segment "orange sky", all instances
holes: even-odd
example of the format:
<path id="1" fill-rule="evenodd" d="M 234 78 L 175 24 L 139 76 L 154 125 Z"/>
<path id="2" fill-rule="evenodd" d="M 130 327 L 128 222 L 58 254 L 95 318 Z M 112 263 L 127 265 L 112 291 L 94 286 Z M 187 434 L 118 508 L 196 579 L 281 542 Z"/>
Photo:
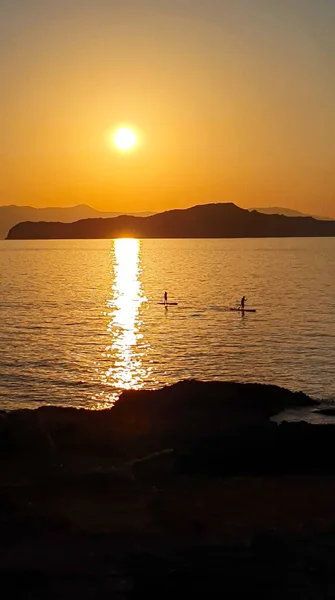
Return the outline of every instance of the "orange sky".
<path id="1" fill-rule="evenodd" d="M 63 205 L 86 203 L 98 209 L 112 211 L 155 211 L 213 201 L 233 201 L 242 206 L 281 206 L 335 217 L 335 78 L 335 38 L 332 27 L 335 17 L 335 3 L 330 0 L 168 0 L 58 0 L 57 4 L 36 0 L 4 0 L 0 7 L 0 68 L 6 91 L 0 99 L 2 121 L 0 177 L 0 204 Z M 138 151 L 127 155 L 107 149 L 105 131 L 126 122 L 140 129 L 142 142 Z"/>

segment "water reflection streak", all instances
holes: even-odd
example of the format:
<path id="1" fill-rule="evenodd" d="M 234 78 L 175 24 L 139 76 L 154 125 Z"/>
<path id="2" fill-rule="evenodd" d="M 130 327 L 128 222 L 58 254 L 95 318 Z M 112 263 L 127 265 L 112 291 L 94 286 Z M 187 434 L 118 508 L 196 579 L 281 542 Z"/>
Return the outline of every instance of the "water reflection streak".
<path id="1" fill-rule="evenodd" d="M 142 329 L 143 323 L 140 312 L 141 306 L 146 300 L 142 290 L 141 275 L 141 263 L 140 240 L 123 238 L 114 240 L 111 253 L 112 265 L 112 293 L 107 302 L 107 314 L 108 318 L 107 331 L 110 342 L 106 347 L 103 356 L 104 360 L 109 366 L 101 371 L 101 380 L 103 385 L 114 389 L 111 393 L 103 392 L 104 399 L 100 396 L 99 408 L 101 408 L 101 403 L 106 406 L 114 402 L 121 390 L 130 389 L 140 389 L 150 374 L 150 368 L 143 366 L 143 357 L 147 352 L 148 346 L 143 337 Z"/>

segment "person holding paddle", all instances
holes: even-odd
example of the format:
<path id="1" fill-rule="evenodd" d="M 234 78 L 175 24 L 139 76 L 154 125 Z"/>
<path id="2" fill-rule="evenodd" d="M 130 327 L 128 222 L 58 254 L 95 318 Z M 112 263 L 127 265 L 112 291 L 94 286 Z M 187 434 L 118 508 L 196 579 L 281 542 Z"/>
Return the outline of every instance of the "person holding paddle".
<path id="1" fill-rule="evenodd" d="M 245 307 L 245 303 L 247 300 L 247 299 L 244 295 L 241 300 L 241 310 L 243 311 Z"/>

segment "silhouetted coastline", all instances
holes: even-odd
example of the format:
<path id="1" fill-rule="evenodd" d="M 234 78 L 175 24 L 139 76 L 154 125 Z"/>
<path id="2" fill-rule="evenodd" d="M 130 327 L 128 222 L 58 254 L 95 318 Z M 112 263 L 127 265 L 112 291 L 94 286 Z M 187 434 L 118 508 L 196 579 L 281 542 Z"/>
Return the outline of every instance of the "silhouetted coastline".
<path id="1" fill-rule="evenodd" d="M 335 546 L 335 507 L 333 501 L 335 490 L 335 426 L 302 423 L 275 424 L 269 419 L 285 409 L 299 407 L 319 407 L 318 403 L 301 393 L 293 393 L 275 386 L 212 382 L 186 381 L 154 391 L 130 391 L 123 394 L 114 408 L 102 412 L 55 407 L 1 413 L 0 424 L 1 470 L 1 576 L 3 584 L 20 598 L 27 588 L 34 597 L 73 598 L 73 589 L 86 599 L 93 591 L 103 597 L 129 598 L 141 595 L 166 597 L 177 592 L 223 593 L 238 599 L 253 590 L 260 597 L 294 597 L 307 591 L 321 598 L 322 586 L 334 586 Z M 327 583 L 323 582 L 312 567 L 316 564 L 330 573 Z"/>
<path id="2" fill-rule="evenodd" d="M 64 222 L 74 222 L 82 219 L 95 218 L 112 218 L 118 216 L 123 213 L 113 211 L 103 212 L 84 204 L 64 207 L 50 207 L 38 208 L 30 206 L 10 205 L 0 206 L 0 239 L 4 239 L 10 229 L 18 223 L 23 222 L 40 222 L 38 221 L 53 222 L 57 221 Z M 129 213 L 140 217 L 147 216 L 154 213 L 147 212 L 142 213 Z"/>
<path id="3" fill-rule="evenodd" d="M 251 238 L 274 237 L 335 237 L 335 221 L 325 221 L 317 220 L 311 217 L 290 217 L 279 215 L 262 214 L 256 211 L 244 210 L 231 203 L 218 203 L 216 204 L 199 205 L 188 209 L 178 210 L 173 210 L 145 217 L 121 216 L 109 219 L 89 219 L 77 221 L 73 223 L 40 222 L 36 223 L 30 222 L 19 223 L 10 229 L 6 239 L 107 239 L 120 237 L 153 238 Z"/>

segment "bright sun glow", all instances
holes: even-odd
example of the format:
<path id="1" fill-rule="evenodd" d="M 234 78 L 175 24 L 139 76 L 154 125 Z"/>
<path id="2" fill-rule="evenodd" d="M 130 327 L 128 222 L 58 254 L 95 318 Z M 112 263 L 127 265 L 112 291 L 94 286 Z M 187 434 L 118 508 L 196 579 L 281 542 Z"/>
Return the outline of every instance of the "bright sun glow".
<path id="1" fill-rule="evenodd" d="M 126 128 L 119 128 L 114 135 L 114 142 L 117 148 L 122 151 L 127 151 L 131 149 L 136 145 L 137 137 L 133 130 Z"/>

